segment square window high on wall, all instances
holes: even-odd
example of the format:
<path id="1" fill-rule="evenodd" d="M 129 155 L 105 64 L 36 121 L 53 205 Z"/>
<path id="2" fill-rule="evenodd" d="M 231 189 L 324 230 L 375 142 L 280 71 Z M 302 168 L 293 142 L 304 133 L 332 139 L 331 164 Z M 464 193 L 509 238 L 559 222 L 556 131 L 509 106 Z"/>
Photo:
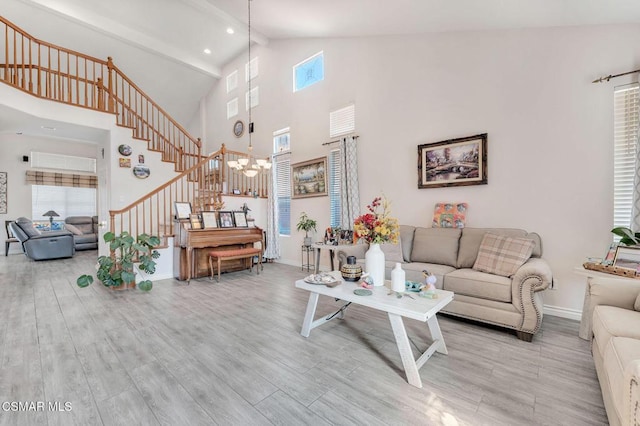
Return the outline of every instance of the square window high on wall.
<path id="1" fill-rule="evenodd" d="M 323 51 L 321 51 L 297 64 L 293 68 L 293 91 L 296 92 L 324 80 L 324 60 Z"/>

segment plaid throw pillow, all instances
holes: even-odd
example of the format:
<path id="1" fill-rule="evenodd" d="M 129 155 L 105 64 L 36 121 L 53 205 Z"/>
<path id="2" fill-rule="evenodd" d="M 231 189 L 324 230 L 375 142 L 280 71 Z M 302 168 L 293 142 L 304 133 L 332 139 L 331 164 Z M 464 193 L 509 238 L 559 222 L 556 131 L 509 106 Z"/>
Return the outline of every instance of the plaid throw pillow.
<path id="1" fill-rule="evenodd" d="M 535 243 L 533 240 L 524 238 L 514 238 L 488 233 L 483 237 L 473 269 L 480 271 L 508 277 L 512 276 L 530 257 Z"/>

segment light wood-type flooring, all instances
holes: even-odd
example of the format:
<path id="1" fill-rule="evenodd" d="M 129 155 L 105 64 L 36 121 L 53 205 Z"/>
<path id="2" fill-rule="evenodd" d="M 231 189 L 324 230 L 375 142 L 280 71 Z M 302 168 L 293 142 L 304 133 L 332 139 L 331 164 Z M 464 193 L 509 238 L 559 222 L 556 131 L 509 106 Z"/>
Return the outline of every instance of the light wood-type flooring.
<path id="1" fill-rule="evenodd" d="M 243 271 L 223 275 L 221 284 L 202 278 L 188 284 L 172 279 L 156 282 L 149 294 L 136 290 L 113 292 L 96 283 L 82 290 L 75 285 L 77 275 L 94 271 L 96 252 L 78 252 L 73 259 L 33 262 L 18 254 L 0 259 L 0 424 L 37 425 L 307 425 L 410 425 L 524 425 L 528 424 L 569 425 L 606 424 L 607 420 L 588 342 L 578 339 L 578 322 L 545 316 L 542 330 L 531 343 L 522 342 L 511 333 L 446 317 L 439 319 L 450 355 L 435 354 L 420 371 L 424 387 L 420 389 L 407 385 L 387 315 L 356 306 L 348 309 L 344 320 L 336 320 L 313 331 L 307 340 L 299 334 L 309 293 L 295 289 L 292 282 L 308 274 L 295 267 L 274 263 L 265 265 L 260 276 Z M 428 345 L 428 330 L 425 324 L 405 319 L 409 336 L 419 350 Z M 338 303 L 322 296 L 317 313 L 326 313 Z M 29 403 L 35 411 L 11 411 L 18 402 Z"/>

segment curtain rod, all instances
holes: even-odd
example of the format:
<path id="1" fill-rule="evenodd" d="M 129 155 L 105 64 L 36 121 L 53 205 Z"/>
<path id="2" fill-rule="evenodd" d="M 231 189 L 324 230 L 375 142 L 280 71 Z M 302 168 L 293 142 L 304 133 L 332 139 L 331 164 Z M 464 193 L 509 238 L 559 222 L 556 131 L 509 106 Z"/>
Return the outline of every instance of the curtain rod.
<path id="1" fill-rule="evenodd" d="M 607 82 L 611 79 L 630 74 L 639 73 L 640 69 L 614 75 L 610 75 L 605 77 L 601 77 L 593 81 L 592 83 L 601 83 L 605 81 L 607 81 Z"/>
<path id="2" fill-rule="evenodd" d="M 343 138 L 340 139 L 328 142 L 322 143 L 323 147 L 324 146 L 340 142 Z M 352 136 L 354 139 L 358 139 L 359 137 L 358 135 L 354 135 Z"/>

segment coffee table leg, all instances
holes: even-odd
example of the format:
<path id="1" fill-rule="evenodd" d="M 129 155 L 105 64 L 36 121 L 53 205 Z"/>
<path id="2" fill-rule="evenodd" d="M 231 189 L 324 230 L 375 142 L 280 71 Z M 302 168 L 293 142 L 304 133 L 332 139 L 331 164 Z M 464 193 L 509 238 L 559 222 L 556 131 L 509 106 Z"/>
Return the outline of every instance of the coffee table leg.
<path id="1" fill-rule="evenodd" d="M 448 354 L 445 342 L 438 323 L 436 314 L 427 320 L 427 324 L 429 328 L 432 339 L 434 341 L 435 349 L 438 352 L 444 354 Z"/>
<path id="2" fill-rule="evenodd" d="M 301 336 L 308 337 L 312 328 L 313 322 L 318 301 L 319 295 L 318 293 L 310 292 L 310 294 L 304 319 L 301 332 Z"/>
<path id="3" fill-rule="evenodd" d="M 389 318 L 400 355 L 407 378 L 408 383 L 418 388 L 422 388 L 422 384 L 417 365 L 411 349 L 410 343 L 403 323 L 402 317 L 396 314 L 388 313 Z"/>

